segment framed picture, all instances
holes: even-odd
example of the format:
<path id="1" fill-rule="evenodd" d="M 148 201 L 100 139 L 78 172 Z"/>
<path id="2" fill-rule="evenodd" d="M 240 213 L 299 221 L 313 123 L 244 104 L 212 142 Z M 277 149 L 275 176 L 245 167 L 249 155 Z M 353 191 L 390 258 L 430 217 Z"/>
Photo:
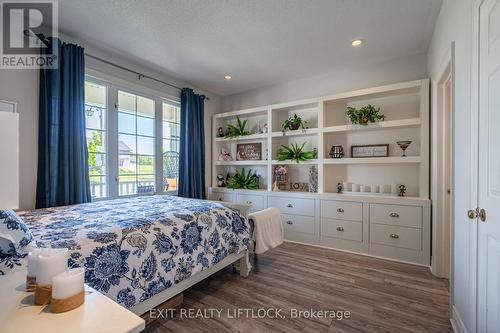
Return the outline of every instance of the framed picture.
<path id="1" fill-rule="evenodd" d="M 375 145 L 357 145 L 351 146 L 351 158 L 357 158 L 380 157 L 389 157 L 389 144 L 377 144 Z"/>
<path id="2" fill-rule="evenodd" d="M 261 160 L 262 158 L 262 143 L 249 143 L 247 144 L 237 144 L 237 151 L 236 160 L 240 161 L 251 160 Z"/>

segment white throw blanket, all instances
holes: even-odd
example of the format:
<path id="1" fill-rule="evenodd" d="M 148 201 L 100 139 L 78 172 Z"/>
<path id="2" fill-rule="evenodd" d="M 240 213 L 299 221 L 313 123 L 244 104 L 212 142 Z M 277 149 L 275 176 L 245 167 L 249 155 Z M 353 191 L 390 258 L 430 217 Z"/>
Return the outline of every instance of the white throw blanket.
<path id="1" fill-rule="evenodd" d="M 252 237 L 255 242 L 254 252 L 257 254 L 263 253 L 272 248 L 274 248 L 282 244 L 284 239 L 284 234 L 280 210 L 277 208 L 268 208 L 261 211 L 250 214 L 249 219 L 253 225 L 254 228 Z"/>

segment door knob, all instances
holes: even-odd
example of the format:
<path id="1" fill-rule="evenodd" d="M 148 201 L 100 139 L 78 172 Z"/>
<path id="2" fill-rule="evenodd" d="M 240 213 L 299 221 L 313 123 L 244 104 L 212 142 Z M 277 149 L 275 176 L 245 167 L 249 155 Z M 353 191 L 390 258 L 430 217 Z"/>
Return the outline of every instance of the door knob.
<path id="1" fill-rule="evenodd" d="M 472 220 L 477 219 L 478 215 L 478 208 L 474 210 L 468 210 L 467 214 L 468 218 Z"/>
<path id="2" fill-rule="evenodd" d="M 481 221 L 484 222 L 485 222 L 487 217 L 486 210 L 484 209 L 480 209 L 478 214 Z"/>
<path id="3" fill-rule="evenodd" d="M 344 231 L 344 228 L 340 226 L 336 228 L 336 230 L 341 232 Z"/>

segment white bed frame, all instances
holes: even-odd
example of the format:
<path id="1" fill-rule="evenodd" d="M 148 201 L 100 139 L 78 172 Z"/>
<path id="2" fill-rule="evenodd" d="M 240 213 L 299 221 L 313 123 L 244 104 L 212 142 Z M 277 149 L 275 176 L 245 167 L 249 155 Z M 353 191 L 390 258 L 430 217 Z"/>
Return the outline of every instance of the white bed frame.
<path id="1" fill-rule="evenodd" d="M 129 309 L 131 311 L 138 315 L 142 315 L 161 304 L 181 293 L 195 284 L 201 281 L 222 269 L 230 265 L 235 264 L 236 269 L 239 270 L 240 275 L 244 277 L 248 276 L 252 267 L 249 260 L 249 250 L 244 251 L 236 254 L 230 254 L 219 263 L 204 270 L 199 272 L 175 285 L 157 294 L 145 301 L 140 303 Z M 216 201 L 229 208 L 236 210 L 248 219 L 248 215 L 249 205 Z"/>

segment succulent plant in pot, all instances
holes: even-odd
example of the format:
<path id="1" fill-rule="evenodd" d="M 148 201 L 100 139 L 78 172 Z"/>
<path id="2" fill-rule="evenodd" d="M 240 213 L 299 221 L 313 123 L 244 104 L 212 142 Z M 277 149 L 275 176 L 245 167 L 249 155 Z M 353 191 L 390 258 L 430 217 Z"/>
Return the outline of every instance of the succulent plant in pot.
<path id="1" fill-rule="evenodd" d="M 375 106 L 369 104 L 366 106 L 362 107 L 359 109 L 352 107 L 347 107 L 346 115 L 348 116 L 352 124 L 367 125 L 369 123 L 373 123 L 377 122 L 382 121 L 387 117 L 380 113 L 380 108 L 375 108 Z"/>
<path id="2" fill-rule="evenodd" d="M 304 121 L 301 117 L 296 114 L 293 115 L 295 116 L 289 118 L 282 124 L 282 128 L 283 134 L 288 130 L 297 130 L 300 128 L 305 129 L 307 121 Z"/>
<path id="3" fill-rule="evenodd" d="M 237 119 L 236 125 L 231 124 L 227 125 L 227 127 L 226 131 L 224 135 L 225 138 L 232 138 L 240 136 L 250 135 L 251 134 L 246 128 L 246 124 L 247 126 L 248 119 L 242 121 L 238 116 Z"/>
<path id="4" fill-rule="evenodd" d="M 240 174 L 237 170 L 235 175 L 229 178 L 227 185 L 228 188 L 235 189 L 250 189 L 255 190 L 259 189 L 260 179 L 256 172 L 252 172 L 251 168 L 246 174 L 244 167 Z"/>
<path id="5" fill-rule="evenodd" d="M 299 144 L 293 144 L 289 147 L 282 145 L 282 148 L 278 149 L 277 155 L 278 161 L 292 160 L 298 163 L 302 161 L 306 161 L 314 158 L 314 151 L 304 151 L 304 147 L 306 143 L 305 141 L 299 148 Z"/>

